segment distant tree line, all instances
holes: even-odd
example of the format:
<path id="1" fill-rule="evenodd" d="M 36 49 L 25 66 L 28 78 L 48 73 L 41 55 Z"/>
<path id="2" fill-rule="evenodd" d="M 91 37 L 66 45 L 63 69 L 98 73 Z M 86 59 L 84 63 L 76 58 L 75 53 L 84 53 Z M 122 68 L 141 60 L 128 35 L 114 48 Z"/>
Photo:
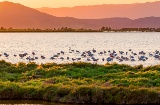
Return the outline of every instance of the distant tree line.
<path id="1" fill-rule="evenodd" d="M 57 28 L 49 29 L 41 29 L 35 28 L 21 29 L 17 29 L 10 27 L 11 28 L 6 28 L 2 27 L 0 28 L 0 32 L 131 32 L 135 31 L 140 32 L 160 32 L 160 28 L 125 28 L 117 29 L 113 29 L 110 27 L 103 27 L 105 26 L 101 27 L 101 28 L 97 30 L 93 29 L 83 29 L 85 28 L 76 29 L 65 27 L 59 28 L 55 29 Z"/>
<path id="2" fill-rule="evenodd" d="M 104 27 L 104 25 L 101 29 L 101 31 L 111 31 L 118 32 L 116 31 L 121 32 L 131 32 L 135 31 L 146 32 L 160 32 L 160 28 L 126 28 L 116 29 L 112 29 L 109 27 Z"/>
<path id="3" fill-rule="evenodd" d="M 123 28 L 119 30 L 122 31 L 135 31 L 148 32 L 160 32 L 160 28 Z"/>
<path id="4" fill-rule="evenodd" d="M 0 30 L 0 32 L 101 32 L 101 30 L 87 29 L 82 28 L 78 29 L 76 29 L 65 27 L 59 28 L 55 29 L 57 28 L 49 29 L 41 29 L 35 28 L 21 29 L 17 29 L 11 28 L 13 27 L 7 28 L 1 27 Z"/>

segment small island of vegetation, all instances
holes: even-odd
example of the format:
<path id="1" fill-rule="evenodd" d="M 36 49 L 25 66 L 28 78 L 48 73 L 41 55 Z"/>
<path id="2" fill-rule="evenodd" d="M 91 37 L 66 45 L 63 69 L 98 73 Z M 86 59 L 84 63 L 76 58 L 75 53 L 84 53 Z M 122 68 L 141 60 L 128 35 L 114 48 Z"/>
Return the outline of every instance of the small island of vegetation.
<path id="1" fill-rule="evenodd" d="M 109 64 L 101 65 L 82 62 L 63 64 L 49 63 L 38 65 L 34 62 L 24 63 L 20 62 L 16 64 L 14 64 L 1 60 L 0 63 L 0 99 L 38 99 L 57 102 L 68 103 L 104 103 L 127 104 L 143 104 L 156 103 L 160 103 L 160 65 L 145 67 L 141 65 L 135 66 L 133 67 L 128 65 L 120 64 L 112 63 L 114 64 Z"/>

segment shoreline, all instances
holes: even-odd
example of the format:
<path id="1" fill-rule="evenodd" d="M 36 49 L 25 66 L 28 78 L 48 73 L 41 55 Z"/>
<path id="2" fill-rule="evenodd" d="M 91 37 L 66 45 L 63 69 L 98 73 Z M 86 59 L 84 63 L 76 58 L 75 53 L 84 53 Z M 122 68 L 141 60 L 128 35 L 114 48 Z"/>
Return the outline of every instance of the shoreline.
<path id="1" fill-rule="evenodd" d="M 108 32 L 102 31 L 63 31 L 65 32 L 61 31 L 0 31 L 0 33 L 159 33 L 160 31 L 143 31 L 145 32 L 141 31 L 108 31 L 110 32 L 106 31 Z"/>
<path id="2" fill-rule="evenodd" d="M 56 29 L 57 28 L 50 29 L 46 29 L 30 28 L 25 29 L 21 28 L 23 29 L 18 28 L 18 29 L 10 27 L 10 28 L 1 27 L 0 29 L 0 33 L 11 32 L 17 32 L 15 33 L 24 32 L 106 32 L 106 33 L 110 32 L 108 33 L 113 32 L 160 32 L 160 28 L 123 28 L 113 29 L 109 27 L 104 27 L 104 26 L 98 29 L 90 29 L 86 28 L 88 29 L 80 28 L 80 29 L 65 27 L 58 28 Z"/>
<path id="3" fill-rule="evenodd" d="M 61 103 L 81 103 L 98 104 L 96 103 L 103 104 L 107 103 L 110 104 L 156 104 L 160 103 L 160 65 L 144 67 L 140 65 L 132 67 L 128 65 L 120 64 L 109 64 L 101 65 L 82 62 L 72 63 L 63 64 L 49 63 L 38 65 L 33 62 L 27 64 L 20 62 L 16 64 L 12 64 L 3 60 L 0 63 L 0 100 L 7 99 L 30 99 L 35 100 L 37 99 L 49 101 Z"/>

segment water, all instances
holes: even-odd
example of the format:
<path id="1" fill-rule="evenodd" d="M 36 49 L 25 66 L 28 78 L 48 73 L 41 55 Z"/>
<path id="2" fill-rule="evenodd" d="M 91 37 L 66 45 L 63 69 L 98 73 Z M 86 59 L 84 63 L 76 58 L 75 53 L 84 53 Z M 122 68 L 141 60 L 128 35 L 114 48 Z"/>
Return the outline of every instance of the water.
<path id="1" fill-rule="evenodd" d="M 0 105 L 82 105 L 80 104 L 65 104 L 59 103 L 51 102 L 40 100 L 0 100 Z M 114 104 L 81 104 L 84 105 L 116 105 Z M 160 105 L 158 104 L 148 104 L 151 105 Z M 144 105 L 142 104 L 135 104 L 138 105 Z"/>
<path id="2" fill-rule="evenodd" d="M 40 100 L 0 100 L 0 105 L 77 105 L 75 104 L 64 104 L 51 102 Z"/>
<path id="3" fill-rule="evenodd" d="M 97 53 L 100 52 L 106 50 L 106 51 L 111 50 L 119 51 L 122 50 L 125 52 L 129 50 L 130 48 L 134 52 L 138 53 L 140 51 L 145 51 L 147 58 L 149 52 L 153 53 L 156 50 L 160 50 L 160 33 L 153 32 L 149 33 L 138 32 L 132 33 L 0 33 L 0 52 L 2 55 L 0 58 L 13 63 L 22 62 L 30 62 L 25 58 L 15 57 L 12 55 L 17 54 L 15 55 L 26 53 L 30 54 L 26 56 L 33 56 L 32 53 L 33 52 L 37 53 L 34 55 L 40 58 L 34 62 L 39 63 L 37 64 L 50 62 L 63 63 L 72 62 L 72 60 L 67 60 L 66 57 L 68 56 L 71 58 L 76 58 L 81 57 L 81 54 L 75 53 L 77 52 L 69 53 L 69 50 L 70 46 L 72 50 L 77 50 L 81 52 L 86 51 L 94 49 L 93 48 L 97 50 L 97 52 L 94 56 L 95 58 L 99 58 L 98 64 L 106 64 L 106 60 L 104 63 L 101 59 L 104 58 L 106 59 L 109 55 L 110 54 L 102 55 L 101 56 Z M 156 60 L 152 57 L 150 57 L 147 61 L 143 62 L 144 61 L 138 61 L 138 56 L 135 56 L 136 60 L 135 62 L 127 61 L 120 62 L 116 60 L 112 61 L 114 62 L 127 64 L 134 65 L 140 64 L 147 65 L 155 65 L 160 63 L 160 60 Z M 62 61 L 60 57 L 55 60 L 50 60 L 50 57 L 56 54 L 61 51 L 65 51 L 65 54 L 60 56 L 66 58 Z M 6 57 L 2 54 L 5 53 L 9 54 L 9 57 Z M 82 58 L 81 61 L 90 62 L 85 59 L 87 58 Z M 46 57 L 45 59 L 40 59 L 41 54 L 42 55 Z M 126 56 L 130 56 L 128 55 L 123 55 Z"/>

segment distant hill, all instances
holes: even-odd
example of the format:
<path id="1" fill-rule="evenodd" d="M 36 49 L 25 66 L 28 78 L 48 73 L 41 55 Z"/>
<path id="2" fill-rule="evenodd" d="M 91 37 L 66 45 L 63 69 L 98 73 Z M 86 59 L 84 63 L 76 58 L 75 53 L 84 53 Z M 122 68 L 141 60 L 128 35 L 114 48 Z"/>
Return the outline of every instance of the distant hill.
<path id="1" fill-rule="evenodd" d="M 55 27 L 59 25 L 61 23 L 57 21 L 56 17 L 49 15 L 45 13 L 40 12 L 31 8 L 26 7 L 20 4 L 17 4 L 9 2 L 0 2 L 0 26 L 7 27 L 24 28 L 49 28 L 54 27 L 53 24 L 54 22 Z"/>
<path id="2" fill-rule="evenodd" d="M 155 1 L 157 2 L 138 3 L 132 4 L 109 4 L 111 5 L 106 4 L 102 5 L 84 6 L 80 6 L 69 8 L 70 7 L 62 8 L 38 8 L 36 9 L 42 12 L 48 13 L 48 14 L 60 17 L 67 17 L 65 16 L 78 18 L 85 19 L 95 19 L 104 18 L 121 17 L 126 17 L 131 19 L 135 19 L 139 18 L 155 16 L 153 17 L 160 17 L 160 13 L 158 12 L 160 9 L 160 1 Z"/>
<path id="3" fill-rule="evenodd" d="M 9 2 L 0 2 L 0 27 L 4 27 L 8 28 L 10 27 L 22 29 L 27 28 L 36 28 L 45 29 L 49 28 L 49 29 L 65 27 L 74 28 L 79 28 L 96 29 L 100 29 L 102 26 L 114 28 L 130 28 L 135 27 L 140 28 L 144 27 L 159 28 L 160 26 L 160 17 L 149 17 L 132 20 L 128 18 L 113 18 L 95 19 L 78 19 L 70 17 L 56 17 L 36 10 L 22 5 Z"/>

